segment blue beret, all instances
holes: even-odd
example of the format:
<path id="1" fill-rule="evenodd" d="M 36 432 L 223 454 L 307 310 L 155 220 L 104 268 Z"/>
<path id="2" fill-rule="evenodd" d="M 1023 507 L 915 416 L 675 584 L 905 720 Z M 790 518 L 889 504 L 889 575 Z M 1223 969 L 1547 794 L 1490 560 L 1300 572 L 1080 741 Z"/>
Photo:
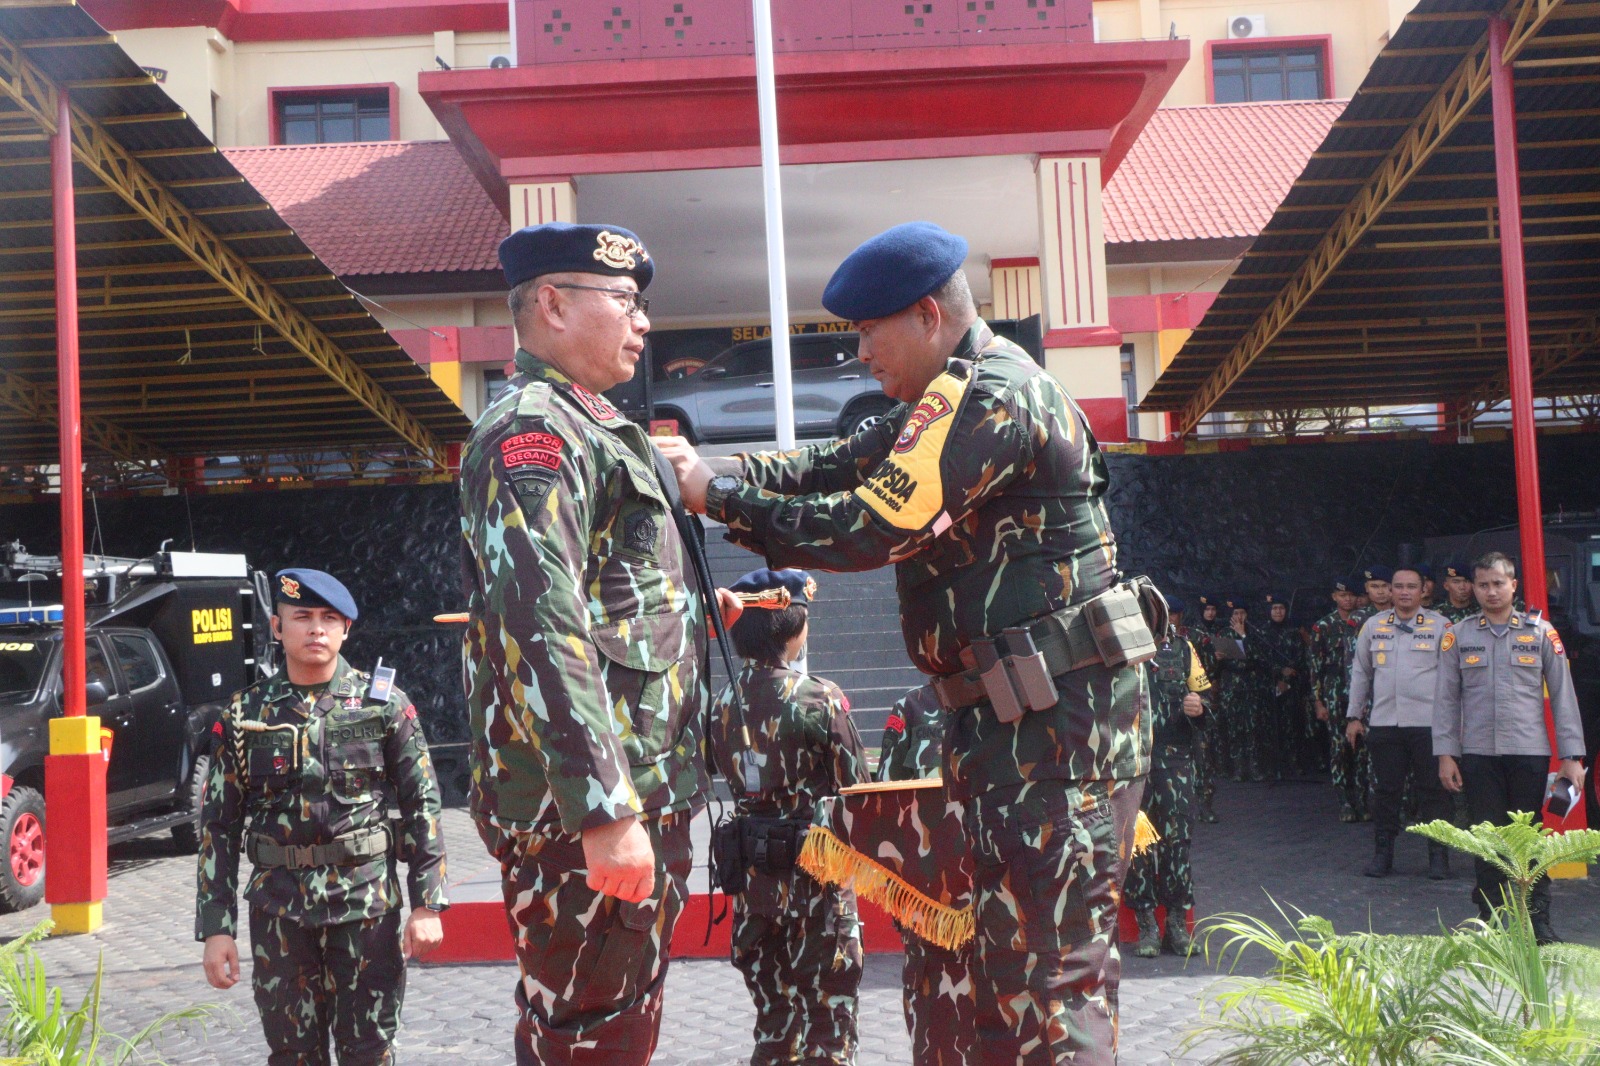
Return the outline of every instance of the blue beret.
<path id="1" fill-rule="evenodd" d="M 1213 594 L 1201 594 L 1196 598 L 1202 607 L 1209 606 L 1215 607 L 1220 605 L 1220 598 Z"/>
<path id="2" fill-rule="evenodd" d="M 514 287 L 534 278 L 553 273 L 572 272 L 633 277 L 640 291 L 647 288 L 654 276 L 654 265 L 647 250 L 635 234 L 622 227 L 552 222 L 517 230 L 499 243 L 498 254 L 508 286 Z"/>
<path id="3" fill-rule="evenodd" d="M 1177 596 L 1169 595 L 1165 597 L 1169 611 L 1180 613 L 1186 612 L 1186 606 L 1184 600 Z"/>
<path id="4" fill-rule="evenodd" d="M 1425 563 L 1420 563 L 1411 566 L 1401 567 L 1404 569 L 1411 569 L 1418 573 L 1419 576 L 1425 580 L 1434 580 L 1434 574 L 1431 568 Z"/>
<path id="5" fill-rule="evenodd" d="M 1384 565 L 1370 565 L 1363 570 L 1363 581 L 1372 581 L 1391 582 L 1393 578 L 1393 569 Z"/>
<path id="6" fill-rule="evenodd" d="M 840 264 L 825 287 L 822 303 L 830 313 L 849 322 L 876 319 L 900 312 L 941 287 L 962 265 L 968 252 L 968 241 L 926 221 L 896 225 L 861 244 Z"/>
<path id="7" fill-rule="evenodd" d="M 1264 601 L 1269 605 L 1280 604 L 1287 605 L 1288 599 L 1280 595 L 1273 593 L 1269 593 L 1264 596 Z"/>
<path id="8" fill-rule="evenodd" d="M 345 585 L 331 575 L 317 570 L 295 568 L 280 571 L 275 575 L 274 602 L 299 606 L 322 606 L 331 608 L 352 621 L 358 618 L 358 610 L 354 600 Z"/>
<path id="9" fill-rule="evenodd" d="M 1237 609 L 1249 610 L 1249 598 L 1240 596 L 1231 596 L 1226 600 L 1227 605 L 1230 610 L 1239 610 Z"/>
<path id="10" fill-rule="evenodd" d="M 1444 567 L 1446 578 L 1455 577 L 1466 578 L 1469 582 L 1475 578 L 1470 563 L 1462 560 L 1453 560 Z"/>
<path id="11" fill-rule="evenodd" d="M 805 570 L 789 569 L 774 570 L 762 568 L 746 573 L 728 587 L 733 593 L 759 593 L 781 588 L 788 589 L 792 603 L 809 604 L 816 592 L 816 582 Z"/>
<path id="12" fill-rule="evenodd" d="M 1359 583 L 1350 578 L 1340 577 L 1333 580 L 1332 585 L 1332 591 L 1337 592 L 1350 592 L 1354 593 L 1359 591 L 1358 587 Z"/>

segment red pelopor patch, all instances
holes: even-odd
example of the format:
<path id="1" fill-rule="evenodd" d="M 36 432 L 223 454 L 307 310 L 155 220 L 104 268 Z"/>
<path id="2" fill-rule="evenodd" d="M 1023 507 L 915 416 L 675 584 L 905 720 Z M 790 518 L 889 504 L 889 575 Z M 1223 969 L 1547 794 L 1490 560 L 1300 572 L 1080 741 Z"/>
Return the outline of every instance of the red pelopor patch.
<path id="1" fill-rule="evenodd" d="M 542 432 L 531 432 L 514 436 L 501 443 L 503 463 L 509 469 L 533 465 L 554 471 L 559 469 L 564 442 L 561 438 Z"/>
<path id="2" fill-rule="evenodd" d="M 224 728 L 221 722 L 219 721 L 213 724 L 212 731 L 213 735 L 221 736 L 224 732 Z"/>
<path id="3" fill-rule="evenodd" d="M 922 397 L 908 417 L 892 450 L 898 454 L 910 451 L 928 425 L 950 414 L 953 408 L 945 397 L 937 393 L 931 393 Z"/>
<path id="4" fill-rule="evenodd" d="M 905 732 L 905 723 L 903 718 L 899 715 L 891 714 L 887 719 L 885 725 L 885 729 L 899 733 Z"/>
<path id="5" fill-rule="evenodd" d="M 608 401 L 579 385 L 573 384 L 572 389 L 573 395 L 591 415 L 600 420 L 608 420 L 618 417 L 618 412 Z"/>

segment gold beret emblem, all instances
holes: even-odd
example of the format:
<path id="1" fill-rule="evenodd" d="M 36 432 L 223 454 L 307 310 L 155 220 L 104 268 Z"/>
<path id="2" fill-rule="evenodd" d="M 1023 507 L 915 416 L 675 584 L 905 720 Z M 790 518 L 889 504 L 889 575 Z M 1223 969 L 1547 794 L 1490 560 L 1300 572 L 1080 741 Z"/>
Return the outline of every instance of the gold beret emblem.
<path id="1" fill-rule="evenodd" d="M 597 247 L 593 253 L 594 259 L 615 269 L 635 269 L 640 261 L 648 262 L 649 256 L 641 243 L 634 239 L 602 230 L 597 236 Z"/>

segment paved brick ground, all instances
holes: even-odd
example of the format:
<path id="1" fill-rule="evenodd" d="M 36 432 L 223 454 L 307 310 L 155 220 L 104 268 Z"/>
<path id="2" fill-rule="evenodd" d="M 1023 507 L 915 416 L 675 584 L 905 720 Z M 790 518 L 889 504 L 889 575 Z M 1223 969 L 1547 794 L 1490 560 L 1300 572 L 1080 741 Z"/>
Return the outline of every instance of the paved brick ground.
<path id="1" fill-rule="evenodd" d="M 1381 883 L 1358 876 L 1370 845 L 1370 827 L 1338 824 L 1327 784 L 1299 783 L 1277 786 L 1224 784 L 1218 795 L 1222 824 L 1200 827 L 1194 856 L 1202 913 L 1233 911 L 1268 912 L 1268 897 L 1332 918 L 1339 928 L 1426 932 L 1471 914 L 1464 865 L 1452 881 L 1434 884 L 1421 876 L 1425 853 L 1420 839 L 1402 845 L 1398 875 Z M 114 848 L 107 926 L 95 936 L 54 939 L 41 948 L 51 976 L 73 997 L 82 994 L 101 956 L 105 966 L 104 1019 L 114 1031 L 129 1033 L 161 1012 L 182 1004 L 219 1001 L 232 1011 L 199 1033 L 176 1033 L 163 1044 L 168 1060 L 188 1066 L 234 1066 L 265 1061 L 265 1053 L 247 986 L 219 994 L 205 985 L 198 966 L 200 948 L 192 939 L 193 860 L 174 856 L 165 841 L 151 838 Z M 510 965 L 429 967 L 413 971 L 401 1046 L 407 1066 L 509 1063 L 510 994 L 515 972 Z M 751 1006 L 735 970 L 719 960 L 676 962 L 671 973 L 658 1066 L 731 1066 L 747 1060 Z M 1122 988 L 1123 1064 L 1142 1066 L 1179 1061 L 1174 1052 L 1215 973 L 1201 962 L 1128 959 Z M 899 1004 L 899 956 L 872 956 L 863 988 L 861 1066 L 889 1066 L 906 1062 L 907 1046 Z M 1570 939 L 1600 945 L 1600 885 L 1600 880 L 1559 882 L 1554 892 L 1557 926 Z M 478 865 L 478 845 L 464 812 L 451 809 L 446 818 L 447 840 L 462 853 L 460 866 Z M 0 938 L 11 938 L 47 916 L 44 910 L 0 918 Z"/>

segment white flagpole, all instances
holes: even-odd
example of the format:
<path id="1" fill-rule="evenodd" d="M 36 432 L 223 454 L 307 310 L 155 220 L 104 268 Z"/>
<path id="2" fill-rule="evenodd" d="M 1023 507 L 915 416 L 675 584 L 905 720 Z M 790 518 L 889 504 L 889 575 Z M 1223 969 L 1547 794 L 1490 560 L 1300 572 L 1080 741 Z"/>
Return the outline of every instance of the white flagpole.
<path id="1" fill-rule="evenodd" d="M 788 449 L 795 447 L 795 438 L 782 205 L 770 0 L 752 0 L 767 250 L 776 432 L 779 448 Z"/>

